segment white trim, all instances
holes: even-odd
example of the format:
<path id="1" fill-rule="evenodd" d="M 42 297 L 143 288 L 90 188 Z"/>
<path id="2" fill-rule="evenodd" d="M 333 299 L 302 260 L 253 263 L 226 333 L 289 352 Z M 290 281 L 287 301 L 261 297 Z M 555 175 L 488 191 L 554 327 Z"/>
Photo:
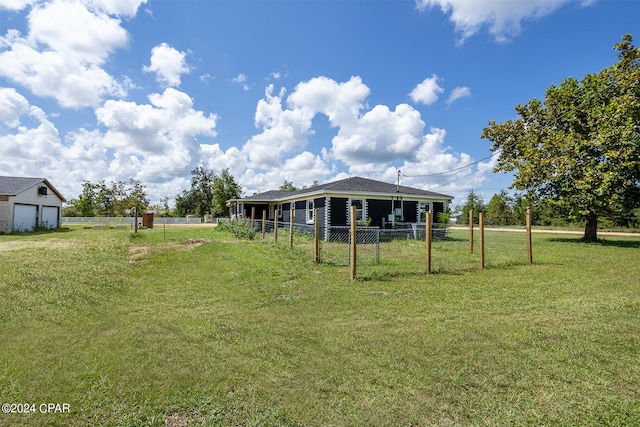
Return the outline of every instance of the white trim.
<path id="1" fill-rule="evenodd" d="M 368 217 L 367 204 L 367 199 L 363 197 L 359 198 L 348 198 L 347 210 L 348 208 L 347 217 L 349 223 L 351 219 L 350 216 L 350 209 L 354 201 L 361 201 L 361 208 L 356 207 L 356 221 L 362 223 L 366 223 Z"/>
<path id="2" fill-rule="evenodd" d="M 324 218 L 324 240 L 327 241 L 329 237 L 330 214 L 330 202 L 331 198 L 328 196 L 325 197 Z"/>
<path id="3" fill-rule="evenodd" d="M 314 224 L 315 222 L 315 203 L 314 199 L 307 199 L 305 202 L 305 220 L 307 224 Z"/>

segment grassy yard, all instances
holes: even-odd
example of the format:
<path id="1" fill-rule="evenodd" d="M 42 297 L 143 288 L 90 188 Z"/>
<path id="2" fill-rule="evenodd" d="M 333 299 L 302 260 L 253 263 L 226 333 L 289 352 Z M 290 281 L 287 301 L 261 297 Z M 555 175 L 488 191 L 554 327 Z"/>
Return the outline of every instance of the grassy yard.
<path id="1" fill-rule="evenodd" d="M 35 404 L 35 414 L 0 414 L 0 425 L 224 426 L 547 425 L 640 425 L 640 237 L 608 237 L 600 244 L 585 244 L 568 235 L 534 235 L 534 265 L 527 265 L 523 234 L 487 231 L 487 269 L 479 270 L 478 252 L 469 254 L 465 231 L 452 231 L 451 239 L 433 244 L 433 275 L 424 275 L 424 243 L 412 241 L 391 242 L 381 246 L 379 265 L 367 261 L 366 253 L 356 281 L 350 283 L 348 267 L 331 264 L 313 265 L 310 242 L 298 235 L 293 251 L 284 242 L 241 241 L 211 228 L 183 227 L 140 231 L 74 229 L 64 232 L 0 237 L 0 403 Z M 69 404 L 67 413 L 41 413 L 41 403 Z"/>

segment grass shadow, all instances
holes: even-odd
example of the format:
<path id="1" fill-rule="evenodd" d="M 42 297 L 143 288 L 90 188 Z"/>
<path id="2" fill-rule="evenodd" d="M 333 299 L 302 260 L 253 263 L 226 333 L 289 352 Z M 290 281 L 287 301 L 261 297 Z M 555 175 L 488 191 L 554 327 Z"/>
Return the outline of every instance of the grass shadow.
<path id="1" fill-rule="evenodd" d="M 610 247 L 631 248 L 640 248 L 640 239 L 636 240 L 615 240 L 599 239 L 595 242 L 587 241 L 582 238 L 552 238 L 547 241 L 553 242 L 566 243 L 580 244 L 587 245 L 598 245 Z"/>
<path id="2" fill-rule="evenodd" d="M 41 228 L 39 227 L 32 231 L 12 231 L 8 233 L 0 233 L 0 234 L 14 236 L 29 236 L 47 234 L 52 234 L 65 233 L 73 230 L 67 227 L 57 228 Z"/>

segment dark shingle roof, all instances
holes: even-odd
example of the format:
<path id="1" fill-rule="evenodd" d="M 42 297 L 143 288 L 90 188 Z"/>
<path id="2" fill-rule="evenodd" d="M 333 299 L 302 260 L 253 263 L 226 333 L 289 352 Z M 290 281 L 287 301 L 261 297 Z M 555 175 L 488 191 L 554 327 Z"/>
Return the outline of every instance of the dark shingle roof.
<path id="1" fill-rule="evenodd" d="M 57 196 L 64 201 L 66 201 L 60 192 L 59 193 L 47 179 L 43 178 L 21 177 L 0 176 L 0 195 L 7 196 L 14 196 L 28 189 L 33 186 L 43 182 L 52 189 Z"/>
<path id="2" fill-rule="evenodd" d="M 359 177 L 352 177 L 319 185 L 292 192 L 274 191 L 269 191 L 244 198 L 243 200 L 270 201 L 274 201 L 293 198 L 310 193 L 350 192 L 373 193 L 379 194 L 381 193 L 394 194 L 398 193 L 402 194 L 431 197 L 437 198 L 452 199 L 453 197 L 447 195 L 400 185 L 399 187 L 395 184 Z"/>

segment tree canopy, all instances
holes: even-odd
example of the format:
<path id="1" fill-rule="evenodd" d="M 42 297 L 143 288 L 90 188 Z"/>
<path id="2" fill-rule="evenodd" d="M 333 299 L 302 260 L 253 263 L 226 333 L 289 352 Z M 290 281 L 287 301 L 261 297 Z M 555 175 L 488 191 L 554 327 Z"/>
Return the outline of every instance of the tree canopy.
<path id="1" fill-rule="evenodd" d="M 479 213 L 485 210 L 485 205 L 482 197 L 473 191 L 470 191 L 468 195 L 465 203 L 462 207 L 462 212 L 461 223 L 465 224 L 469 224 L 469 212 L 473 209 L 473 222 L 478 224 L 479 218 Z"/>
<path id="2" fill-rule="evenodd" d="M 297 191 L 300 189 L 296 187 L 295 187 L 291 181 L 286 180 L 280 185 L 279 190 L 279 191 L 283 191 L 292 192 Z"/>
<path id="3" fill-rule="evenodd" d="M 232 199 L 240 198 L 242 194 L 242 187 L 235 181 L 234 177 L 230 174 L 228 169 L 223 169 L 220 175 L 215 175 L 213 182 L 213 192 L 214 196 L 213 201 L 213 211 L 214 215 L 224 217 L 229 216 L 229 208 L 226 204 L 226 201 Z"/>
<path id="4" fill-rule="evenodd" d="M 176 197 L 175 206 L 175 211 L 178 216 L 184 216 L 192 214 L 202 217 L 206 214 L 212 214 L 213 189 L 212 191 L 213 180 L 215 173 L 199 165 L 197 168 L 191 171 L 191 189 L 182 191 L 182 194 Z"/>
<path id="5" fill-rule="evenodd" d="M 148 207 L 149 201 L 146 194 L 146 186 L 139 181 L 131 178 L 128 183 L 121 181 L 112 181 L 108 184 L 103 180 L 97 183 L 93 183 L 89 181 L 84 181 L 82 185 L 84 189 L 77 199 L 72 199 L 68 203 L 73 209 L 64 211 L 66 216 L 73 214 L 86 217 L 101 216 L 109 217 L 118 216 L 127 216 L 133 208 L 137 209 L 139 213 Z"/>
<path id="6" fill-rule="evenodd" d="M 586 222 L 584 239 L 590 241 L 597 240 L 598 217 L 619 214 L 637 207 L 640 202 L 640 50 L 634 46 L 631 35 L 625 35 L 615 48 L 618 52 L 618 63 L 595 74 L 588 74 L 581 81 L 571 77 L 566 79 L 558 86 L 553 85 L 546 90 L 544 102 L 533 98 L 527 104 L 515 106 L 519 118 L 502 123 L 491 121 L 481 136 L 493 142 L 491 150 L 500 154 L 495 171 L 514 172 L 513 188 L 526 192 L 531 199 L 551 199 L 568 212 L 572 217 Z"/>
<path id="7" fill-rule="evenodd" d="M 185 216 L 190 214 L 194 214 L 202 217 L 207 214 L 212 214 L 218 216 L 227 216 L 229 211 L 226 205 L 227 200 L 241 197 L 242 189 L 240 185 L 236 183 L 234 178 L 226 168 L 218 175 L 213 171 L 200 166 L 190 172 L 192 176 L 191 189 L 184 191 L 176 197 L 175 211 L 178 216 Z"/>

